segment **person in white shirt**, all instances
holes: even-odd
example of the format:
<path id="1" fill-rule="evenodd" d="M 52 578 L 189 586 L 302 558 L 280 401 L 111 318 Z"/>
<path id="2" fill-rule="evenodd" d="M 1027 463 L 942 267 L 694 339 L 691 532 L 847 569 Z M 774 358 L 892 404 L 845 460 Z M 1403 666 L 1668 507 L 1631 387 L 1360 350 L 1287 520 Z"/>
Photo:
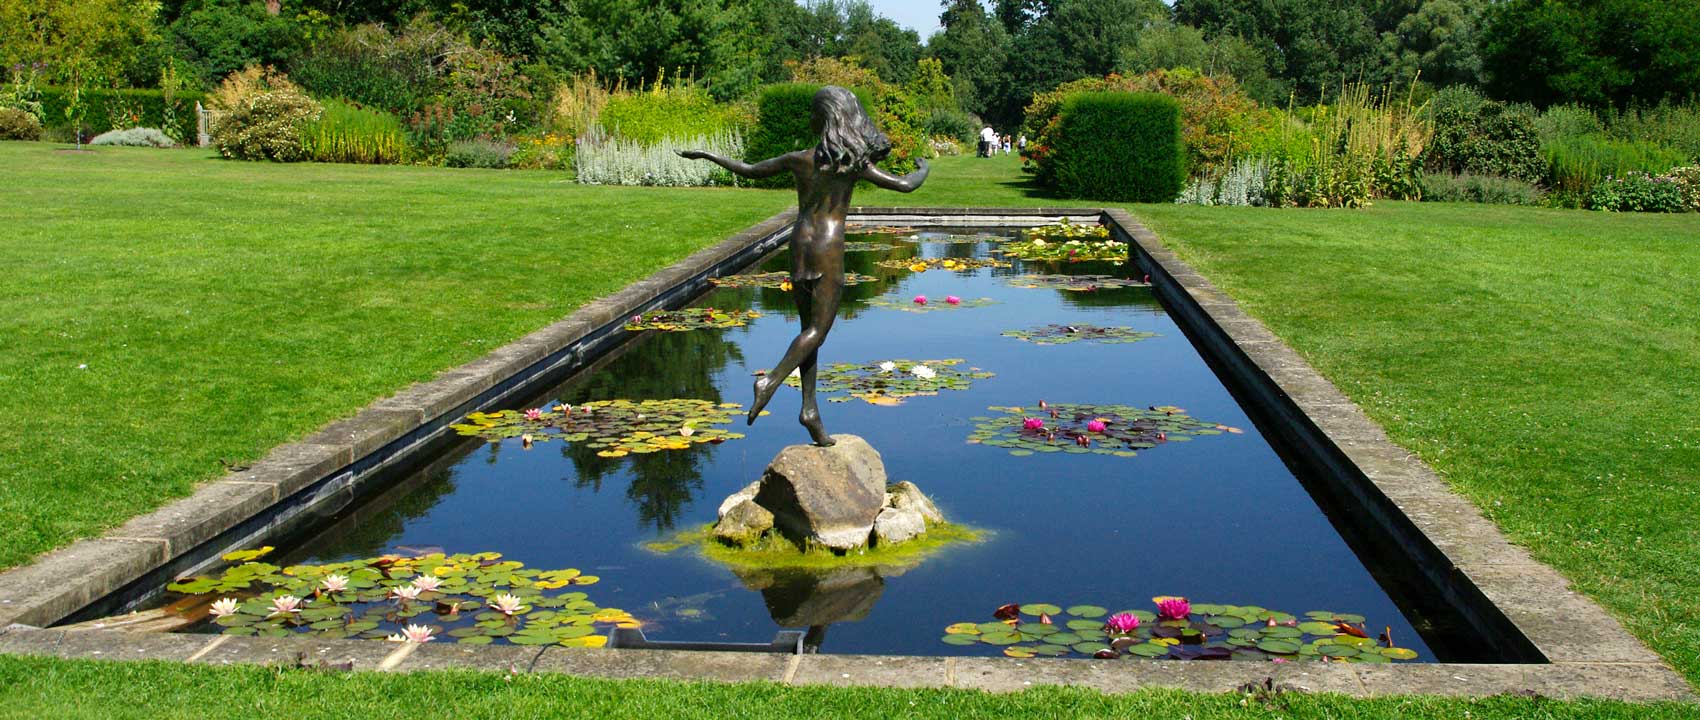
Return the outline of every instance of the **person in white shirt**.
<path id="1" fill-rule="evenodd" d="M 980 157 L 991 157 L 991 156 L 998 138 L 995 132 L 989 125 L 984 127 L 980 132 Z"/>

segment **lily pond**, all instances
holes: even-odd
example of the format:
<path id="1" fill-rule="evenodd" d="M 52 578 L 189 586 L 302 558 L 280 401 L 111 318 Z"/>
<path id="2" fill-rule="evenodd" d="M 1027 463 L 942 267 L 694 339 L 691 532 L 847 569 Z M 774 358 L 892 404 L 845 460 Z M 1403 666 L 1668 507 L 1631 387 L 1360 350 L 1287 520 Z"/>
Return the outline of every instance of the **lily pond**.
<path id="1" fill-rule="evenodd" d="M 496 643 L 600 645 L 610 626 L 639 627 L 654 641 L 766 643 L 782 628 L 809 629 L 808 643 L 833 653 L 1353 661 L 1472 660 L 1469 642 L 1449 641 L 1450 615 L 1398 589 L 1398 572 L 1375 558 L 1376 540 L 1355 538 L 1350 510 L 1315 497 L 1155 298 L 1141 274 L 1088 229 L 1036 244 L 1021 229 L 863 229 L 851 233 L 842 315 L 821 352 L 822 413 L 829 432 L 860 435 L 881 453 L 891 482 L 913 481 L 956 523 L 980 532 L 980 539 L 881 566 L 805 570 L 722 565 L 681 539 L 713 522 L 722 499 L 753 481 L 782 447 L 809 439 L 796 420 L 801 396 L 790 382 L 751 428 L 742 423 L 754 379 L 777 361 L 798 328 L 783 251 L 706 294 L 690 308 L 631 319 L 629 343 L 557 388 L 505 411 L 474 415 L 457 425 L 466 436 L 392 486 L 273 553 L 232 558 L 235 570 L 175 584 L 165 600 L 210 608 L 215 617 L 194 630 Z"/>

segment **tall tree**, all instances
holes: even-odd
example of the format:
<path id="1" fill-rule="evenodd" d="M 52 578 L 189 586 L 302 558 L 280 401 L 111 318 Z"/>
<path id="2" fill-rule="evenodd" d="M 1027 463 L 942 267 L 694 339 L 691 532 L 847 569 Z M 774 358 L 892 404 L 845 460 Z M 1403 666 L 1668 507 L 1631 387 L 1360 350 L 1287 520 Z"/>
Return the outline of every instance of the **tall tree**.
<path id="1" fill-rule="evenodd" d="M 1478 84 L 1481 73 L 1481 62 L 1477 51 L 1479 22 L 1485 4 L 1480 0 L 1426 0 L 1416 11 L 1403 16 L 1393 29 L 1382 34 L 1383 79 L 1392 82 L 1406 81 L 1419 74 L 1422 80 L 1437 87 Z"/>
<path id="2" fill-rule="evenodd" d="M 977 0 L 944 0 L 940 22 L 942 29 L 929 39 L 926 52 L 941 63 L 943 71 L 952 78 L 958 100 L 964 109 L 976 113 L 985 112 L 996 89 L 1002 81 L 1007 53 L 1008 35 Z"/>
<path id="3" fill-rule="evenodd" d="M 603 77 L 635 83 L 655 82 L 658 78 L 687 76 L 705 80 L 714 94 L 724 99 L 748 92 L 760 79 L 761 58 L 773 41 L 761 33 L 762 25 L 754 3 L 734 0 L 582 0 L 550 13 L 538 36 L 538 58 L 566 72 L 595 71 Z"/>
<path id="4" fill-rule="evenodd" d="M 1397 13 L 1372 0 L 1175 0 L 1176 20 L 1201 28 L 1209 38 L 1224 34 L 1241 36 L 1259 49 L 1268 58 L 1270 75 L 1289 80 L 1302 100 L 1312 101 L 1338 90 L 1343 81 L 1375 80 L 1381 60 L 1379 37 L 1372 13 L 1379 10 L 1388 17 Z"/>
<path id="5" fill-rule="evenodd" d="M 1567 102 L 1618 106 L 1700 98 L 1700 3 L 1657 0 L 1511 0 L 1490 7 L 1482 32 L 1481 54 L 1490 94 L 1504 100 L 1526 101 L 1540 105 Z"/>

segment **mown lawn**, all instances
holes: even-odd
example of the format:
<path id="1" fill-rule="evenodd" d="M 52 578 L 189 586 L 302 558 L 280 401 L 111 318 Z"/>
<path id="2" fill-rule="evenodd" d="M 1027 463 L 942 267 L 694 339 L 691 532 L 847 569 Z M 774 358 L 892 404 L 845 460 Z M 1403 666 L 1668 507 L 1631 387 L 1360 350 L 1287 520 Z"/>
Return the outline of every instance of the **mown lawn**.
<path id="1" fill-rule="evenodd" d="M 1168 720 L 1338 720 L 1348 718 L 1396 718 L 1400 720 L 1454 720 L 1501 718 L 1528 720 L 1692 720 L 1700 717 L 1700 706 L 1672 704 L 1642 705 L 1597 701 L 1567 702 L 1508 696 L 1469 700 L 1410 697 L 1354 701 L 1341 696 L 1286 693 L 1265 699 L 1235 694 L 1197 694 L 1160 689 L 1110 697 L 1092 690 L 1046 687 L 1008 695 L 956 690 L 863 689 L 783 686 L 771 683 L 725 684 L 646 680 L 612 681 L 537 674 L 506 678 L 501 673 L 435 672 L 418 674 L 340 673 L 248 667 L 218 668 L 154 662 L 114 663 L 0 656 L 0 718 L 158 718 L 163 716 L 242 720 L 269 718 L 345 720 L 349 718 L 664 718 L 668 720 L 789 720 L 859 718 L 901 718 L 957 720 L 972 718 L 1145 718 Z"/>
<path id="2" fill-rule="evenodd" d="M 0 411 L 14 426 L 0 437 L 0 569 L 188 494 L 195 484 L 221 475 L 222 463 L 241 463 L 440 370 L 466 362 L 794 203 L 788 192 L 711 189 L 633 189 L 578 186 L 559 173 L 231 162 L 213 159 L 206 152 L 111 148 L 76 155 L 47 144 L 0 142 L 0 257 L 7 281 L 1 284 Z"/>
<path id="3" fill-rule="evenodd" d="M 243 460 L 412 381 L 471 358 L 793 202 L 788 192 L 582 188 L 552 174 L 222 163 L 191 153 L 136 151 L 65 156 L 44 145 L 0 143 L 0 169 L 11 182 L 0 200 L 0 250 L 13 281 L 3 286 L 1 406 L 22 423 L 0 445 L 0 564 L 10 564 L 148 509 L 219 473 L 219 460 Z M 1364 211 L 1329 211 L 1137 206 L 1135 213 L 1299 351 L 1520 541 L 1620 617 L 1694 683 L 1700 674 L 1700 396 L 1700 216 L 1653 216 L 1388 202 Z M 1437 717 L 1700 717 L 1693 706 L 1649 707 L 1504 698 L 1483 700 L 1294 698 L 1273 709 L 1235 697 L 1152 692 L 1117 698 L 1057 689 L 1000 697 L 941 691 L 795 689 L 529 677 L 512 682 L 476 673 L 393 677 L 0 658 L 0 714 L 108 716 L 188 707 L 205 716 L 397 715 L 451 705 L 471 716 L 945 716 Z M 864 191 L 860 205 L 1061 205 L 1027 188 L 1011 158 L 940 160 L 926 187 L 911 195 Z"/>

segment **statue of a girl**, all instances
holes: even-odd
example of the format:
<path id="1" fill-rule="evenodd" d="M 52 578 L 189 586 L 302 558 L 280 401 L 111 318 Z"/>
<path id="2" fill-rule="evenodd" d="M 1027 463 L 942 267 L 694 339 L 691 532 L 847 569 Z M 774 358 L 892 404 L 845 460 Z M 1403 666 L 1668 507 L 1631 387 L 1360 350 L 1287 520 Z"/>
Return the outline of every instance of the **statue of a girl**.
<path id="1" fill-rule="evenodd" d="M 816 399 L 817 353 L 836 317 L 844 282 L 844 225 L 855 183 L 864 179 L 879 187 L 906 193 L 921 187 L 929 171 L 924 159 L 912 174 L 898 178 L 874 166 L 890 153 L 890 140 L 878 130 L 854 94 L 842 87 L 826 86 L 813 97 L 811 130 L 821 138 L 816 146 L 751 164 L 698 151 L 681 151 L 682 158 L 707 159 L 740 176 L 760 179 L 788 172 L 795 176 L 799 210 L 791 238 L 791 280 L 802 328 L 776 367 L 755 382 L 755 398 L 746 420 L 752 424 L 791 371 L 800 369 L 803 398 L 800 420 L 820 447 L 834 444 L 822 425 Z"/>

